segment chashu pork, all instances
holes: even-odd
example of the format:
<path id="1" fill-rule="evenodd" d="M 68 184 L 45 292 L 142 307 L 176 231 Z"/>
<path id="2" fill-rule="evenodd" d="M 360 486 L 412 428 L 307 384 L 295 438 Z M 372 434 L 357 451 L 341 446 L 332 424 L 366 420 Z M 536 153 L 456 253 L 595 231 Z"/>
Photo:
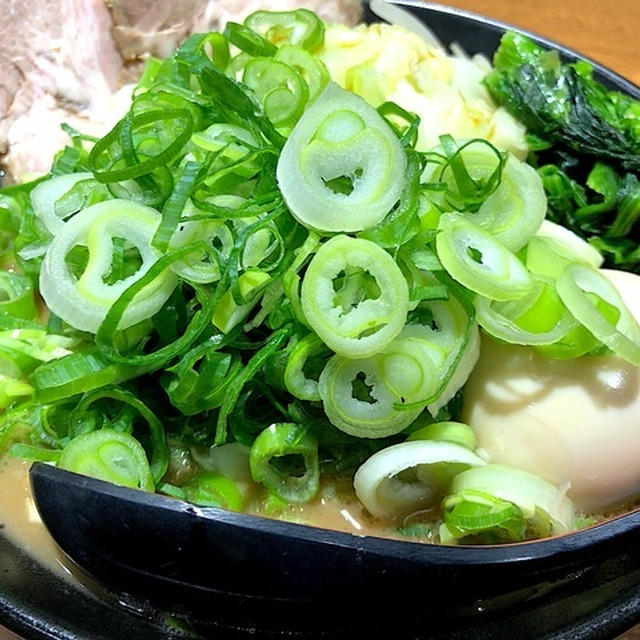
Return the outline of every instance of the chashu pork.
<path id="1" fill-rule="evenodd" d="M 81 132 L 101 136 L 126 112 L 130 95 L 126 87 L 118 91 L 138 62 L 149 55 L 166 57 L 191 33 L 222 29 L 228 20 L 240 21 L 257 9 L 285 10 L 302 7 L 314 10 L 326 21 L 356 24 L 361 16 L 360 0 L 32 0 L 0 0 L 0 165 L 13 181 L 48 171 L 54 154 L 69 141 L 59 124 L 66 122 Z"/>
<path id="2" fill-rule="evenodd" d="M 353 26 L 362 18 L 362 8 L 360 0 L 182 0 L 178 3 L 174 0 L 106 0 L 113 19 L 113 38 L 124 60 L 129 61 L 140 59 L 149 54 L 160 57 L 167 57 L 188 34 L 216 30 L 221 32 L 228 21 L 242 22 L 246 16 L 259 9 L 282 11 L 303 7 L 313 11 L 327 22 L 341 23 Z"/>
<path id="3" fill-rule="evenodd" d="M 91 116 L 92 105 L 105 105 L 119 86 L 122 70 L 122 61 L 110 34 L 111 18 L 102 0 L 38 0 L 31 2 L 20 0 L 1 0 L 3 6 L 0 25 L 0 153 L 6 153 L 5 164 L 13 178 L 18 179 L 25 174 L 46 172 L 49 168 L 53 154 L 65 144 L 67 137 L 60 129 L 60 123 L 65 121 L 77 128 L 89 132 L 102 132 L 92 121 L 99 119 Z"/>

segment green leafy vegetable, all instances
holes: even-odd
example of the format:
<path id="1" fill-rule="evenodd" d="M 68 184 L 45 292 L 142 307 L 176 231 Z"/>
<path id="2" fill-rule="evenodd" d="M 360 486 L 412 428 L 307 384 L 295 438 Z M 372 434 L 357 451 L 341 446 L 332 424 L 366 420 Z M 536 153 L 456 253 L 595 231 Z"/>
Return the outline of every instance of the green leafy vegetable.
<path id="1" fill-rule="evenodd" d="M 591 66 L 584 62 L 563 65 L 557 52 L 547 51 L 522 34 L 507 31 L 494 55 L 494 69 L 484 80 L 492 95 L 522 122 L 529 131 L 552 144 L 561 144 L 578 153 L 605 159 L 627 170 L 640 171 L 640 142 L 637 135 L 640 124 L 640 114 L 634 100 L 622 93 L 609 91 L 593 80 Z"/>
<path id="2" fill-rule="evenodd" d="M 608 90 L 594 79 L 592 67 L 584 61 L 564 65 L 556 52 L 545 50 L 522 34 L 507 32 L 494 56 L 494 70 L 483 80 L 494 98 L 527 126 L 532 142 L 533 162 L 538 165 L 549 203 L 549 218 L 586 237 L 603 254 L 608 265 L 635 271 L 640 271 L 640 254 L 637 250 L 637 233 L 634 226 L 640 214 L 640 102 L 626 94 Z"/>

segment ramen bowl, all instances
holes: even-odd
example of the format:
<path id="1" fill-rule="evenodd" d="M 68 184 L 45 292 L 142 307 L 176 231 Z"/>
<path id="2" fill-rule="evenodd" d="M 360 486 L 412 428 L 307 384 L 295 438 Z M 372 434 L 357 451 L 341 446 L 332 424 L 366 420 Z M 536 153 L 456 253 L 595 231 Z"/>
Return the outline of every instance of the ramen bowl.
<path id="1" fill-rule="evenodd" d="M 31 473 L 33 491 L 43 519 L 63 551 L 78 565 L 78 584 L 49 571 L 0 533 L 0 622 L 28 638 L 248 637 L 312 637 L 351 638 L 379 634 L 396 638 L 436 637 L 477 638 L 611 637 L 640 621 L 640 512 L 635 511 L 575 533 L 534 542 L 482 547 L 447 547 L 344 533 L 214 509 L 203 509 L 160 496 L 129 490 L 37 463 Z M 466 51 L 491 55 L 507 25 L 465 12 L 417 2 L 393 2 L 429 26 L 444 44 L 458 42 Z M 639 88 L 594 62 L 595 75 L 603 84 L 640 98 Z M 541 44 L 559 50 L 568 61 L 582 58 L 579 54 L 528 33 Z M 367 21 L 376 18 L 367 6 Z"/>

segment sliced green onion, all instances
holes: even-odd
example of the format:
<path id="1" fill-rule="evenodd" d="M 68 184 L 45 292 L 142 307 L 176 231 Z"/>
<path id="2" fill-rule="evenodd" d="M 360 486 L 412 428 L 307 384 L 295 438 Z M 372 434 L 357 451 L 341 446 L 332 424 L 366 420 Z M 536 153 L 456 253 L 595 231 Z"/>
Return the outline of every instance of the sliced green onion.
<path id="1" fill-rule="evenodd" d="M 380 519 L 389 519 L 402 517 L 419 510 L 431 507 L 437 504 L 454 476 L 471 467 L 481 467 L 486 463 L 464 446 L 448 442 L 418 440 L 390 446 L 374 454 L 358 469 L 354 477 L 354 489 L 359 500 L 372 515 Z"/>
<path id="2" fill-rule="evenodd" d="M 401 142 L 405 148 L 415 147 L 418 137 L 419 127 L 421 119 L 419 115 L 413 112 L 408 111 L 396 103 L 391 101 L 386 101 L 376 106 L 377 111 L 382 115 L 391 126 L 400 138 Z"/>
<path id="3" fill-rule="evenodd" d="M 563 360 L 577 358 L 602 347 L 602 344 L 587 328 L 576 321 L 576 325 L 558 340 L 550 344 L 538 345 L 534 345 L 534 349 L 546 357 L 553 359 Z"/>
<path id="4" fill-rule="evenodd" d="M 454 398 L 466 382 L 477 362 L 480 354 L 480 333 L 475 319 L 469 317 L 463 337 L 456 347 L 449 351 L 445 363 L 444 374 L 442 380 L 442 389 L 435 400 L 427 406 L 428 411 L 435 418 L 441 409 Z"/>
<path id="5" fill-rule="evenodd" d="M 21 379 L 38 365 L 38 361 L 22 351 L 23 344 L 18 343 L 17 345 L 11 344 L 0 348 L 0 373 L 10 378 Z"/>
<path id="6" fill-rule="evenodd" d="M 360 358 L 370 356 L 380 351 L 401 331 L 406 319 L 409 303 L 409 295 L 407 283 L 399 267 L 387 252 L 371 241 L 340 235 L 329 240 L 321 246 L 307 268 L 303 281 L 301 295 L 302 309 L 307 322 L 327 345 L 337 353 L 350 358 Z M 344 273 L 345 286 L 349 288 L 348 273 L 351 267 L 362 271 L 362 277 L 357 279 L 354 291 L 351 287 L 340 302 L 333 283 Z"/>
<path id="7" fill-rule="evenodd" d="M 534 168 L 509 155 L 503 170 L 500 185 L 483 203 L 477 213 L 472 216 L 474 222 L 491 233 L 499 241 L 512 251 L 518 251 L 539 229 L 547 212 L 547 201 L 540 177 Z"/>
<path id="8" fill-rule="evenodd" d="M 194 347 L 180 358 L 180 362 L 166 370 L 175 375 L 165 388 L 173 405 L 185 415 L 192 415 L 220 407 L 224 400 L 225 394 L 242 367 L 241 359 L 237 356 L 219 351 L 225 345 L 220 335 L 216 335 L 203 343 Z"/>
<path id="9" fill-rule="evenodd" d="M 23 205 L 18 199 L 20 196 L 16 193 L 17 198 L 10 195 L 7 188 L 3 188 L 0 193 L 0 248 L 3 252 L 0 252 L 0 258 L 4 257 L 4 251 L 7 244 L 11 242 L 19 231 L 22 217 L 23 217 Z M 24 184 L 20 186 L 24 189 Z"/>
<path id="10" fill-rule="evenodd" d="M 474 450 L 476 446 L 476 438 L 474 430 L 466 424 L 458 422 L 445 421 L 430 424 L 420 428 L 410 434 L 406 441 L 425 440 L 432 440 L 450 442 L 463 446 L 470 450 Z"/>
<path id="11" fill-rule="evenodd" d="M 191 450 L 191 455 L 201 467 L 207 470 L 216 472 L 239 483 L 247 482 L 251 481 L 251 476 L 249 460 L 250 452 L 250 448 L 238 442 L 232 442 L 219 446 L 215 446 L 209 447 L 203 451 L 202 449 L 193 447 Z"/>
<path id="12" fill-rule="evenodd" d="M 305 428 L 293 423 L 278 423 L 270 426 L 258 435 L 251 448 L 250 457 L 251 473 L 254 481 L 261 483 L 272 493 L 286 502 L 302 503 L 308 502 L 316 496 L 319 486 L 318 445 L 314 438 Z M 302 457 L 304 473 L 300 476 L 297 467 L 293 473 L 282 468 L 285 457 Z"/>
<path id="13" fill-rule="evenodd" d="M 445 210 L 458 210 L 475 212 L 488 196 L 496 190 L 501 182 L 503 169 L 505 162 L 505 155 L 485 139 L 472 139 L 465 142 L 458 142 L 449 134 L 440 136 L 441 145 L 426 154 L 428 162 L 423 173 L 422 181 L 428 191 L 432 191 L 432 197 Z M 467 163 L 472 167 L 470 172 Z M 431 162 L 434 166 L 430 167 Z"/>
<path id="14" fill-rule="evenodd" d="M 251 56 L 245 52 L 240 52 L 232 58 L 225 69 L 225 74 L 231 79 L 237 81 L 241 79 L 244 68 L 249 60 L 251 59 Z"/>
<path id="15" fill-rule="evenodd" d="M 135 297 L 174 263 L 197 250 L 208 248 L 201 243 L 183 247 L 164 256 L 151 266 L 145 275 L 131 284 L 110 308 L 96 333 L 95 340 L 102 353 L 112 361 L 131 366 L 149 367 L 149 369 L 158 368 L 190 346 L 203 332 L 209 326 L 211 317 L 227 277 L 224 277 L 212 295 L 200 286 L 192 282 L 191 286 L 195 292 L 195 299 L 201 306 L 192 316 L 183 334 L 179 337 L 150 353 L 140 354 L 124 354 L 122 342 L 118 330 L 122 316 Z"/>
<path id="16" fill-rule="evenodd" d="M 254 233 L 248 236 L 242 252 L 241 262 L 242 268 L 247 269 L 257 267 L 271 256 L 276 250 L 281 243 L 281 237 L 275 227 L 271 225 L 267 225 L 261 228 L 257 228 Z M 261 220 L 259 219 L 246 218 L 250 225 Z"/>
<path id="17" fill-rule="evenodd" d="M 251 56 L 273 56 L 277 50 L 276 46 L 264 38 L 257 32 L 243 25 L 230 21 L 226 25 L 223 35 L 228 39 L 230 43 Z"/>
<path id="18" fill-rule="evenodd" d="M 270 275 L 261 270 L 251 269 L 240 275 L 238 279 L 238 284 L 241 296 L 248 301 L 243 304 L 236 303 L 231 289 L 227 290 L 221 297 L 216 307 L 212 317 L 213 324 L 224 333 L 228 333 L 236 326 L 244 320 L 260 299 L 260 293 L 264 291 L 264 285 L 271 280 Z"/>
<path id="19" fill-rule="evenodd" d="M 226 442 L 227 434 L 227 423 L 228 417 L 237 402 L 244 387 L 256 374 L 268 359 L 276 353 L 291 334 L 292 326 L 289 324 L 273 332 L 262 348 L 255 352 L 244 368 L 235 378 L 229 387 L 219 411 L 216 426 L 215 445 L 221 445 Z"/>
<path id="20" fill-rule="evenodd" d="M 309 89 L 301 75 L 293 68 L 286 64 L 270 58 L 251 58 L 244 67 L 242 82 L 253 90 L 262 104 L 266 115 L 276 127 L 282 127 L 293 126 L 301 116 L 309 98 Z"/>
<path id="21" fill-rule="evenodd" d="M 190 139 L 193 129 L 193 119 L 189 110 L 180 108 L 167 108 L 147 111 L 133 115 L 129 114 L 105 136 L 98 141 L 91 150 L 89 157 L 90 166 L 96 179 L 103 183 L 113 183 L 140 178 L 161 167 L 171 160 Z M 138 139 L 153 140 L 153 148 L 145 147 L 144 151 L 133 148 L 133 131 L 147 131 L 149 136 L 137 136 Z M 161 130 L 168 135 L 158 136 Z"/>
<path id="22" fill-rule="evenodd" d="M 209 60 L 220 70 L 224 70 L 230 62 L 230 56 L 229 43 L 226 37 L 222 33 L 214 32 L 203 34 L 194 34 L 192 43 L 191 44 L 198 53 L 204 52 Z"/>
<path id="23" fill-rule="evenodd" d="M 255 11 L 244 20 L 244 24 L 254 31 L 263 35 L 271 42 L 279 46 L 287 43 L 301 47 L 312 52 L 321 47 L 324 41 L 324 34 L 325 30 L 324 23 L 311 11 L 303 8 L 291 11 Z"/>
<path id="24" fill-rule="evenodd" d="M 155 232 L 152 241 L 152 246 L 162 252 L 166 252 L 178 225 L 179 220 L 199 177 L 202 168 L 200 164 L 192 161 L 187 161 L 182 171 L 173 191 L 165 203 L 162 209 L 162 219 Z"/>
<path id="25" fill-rule="evenodd" d="M 528 472 L 501 465 L 491 464 L 479 468 L 470 469 L 461 473 L 454 478 L 449 490 L 449 494 L 444 500 L 445 523 L 441 529 L 441 535 L 446 541 L 454 541 L 467 535 L 469 531 L 462 521 L 447 521 L 447 514 L 462 501 L 474 501 L 483 499 L 482 494 L 515 505 L 519 510 L 533 536 L 538 537 L 565 533 L 575 529 L 575 512 L 572 502 L 566 497 L 565 492 L 537 476 Z M 497 525 L 489 520 L 483 530 L 489 530 Z M 486 511 L 478 514 L 479 518 L 486 518 Z M 476 534 L 480 528 L 476 526 L 472 531 Z M 499 505 L 499 512 L 505 505 Z"/>
<path id="26" fill-rule="evenodd" d="M 0 330 L 26 329 L 39 330 L 43 328 L 42 324 L 38 322 L 24 319 L 9 313 L 1 309 L 0 310 Z"/>
<path id="27" fill-rule="evenodd" d="M 461 537 L 473 543 L 497 544 L 499 543 L 524 541 L 527 537 L 530 528 L 520 509 L 513 503 L 495 497 L 489 494 L 471 489 L 467 489 L 459 493 L 453 498 L 447 500 L 447 509 L 444 514 L 444 521 L 440 527 L 440 543 L 445 544 L 456 543 Z M 543 535 L 551 535 L 547 520 L 538 517 L 537 529 L 544 531 Z"/>
<path id="28" fill-rule="evenodd" d="M 173 191 L 174 187 L 173 175 L 166 166 L 161 165 L 143 176 L 134 179 L 124 180 L 106 184 L 112 197 L 125 200 L 129 200 L 135 203 L 159 209 Z M 145 154 L 139 153 L 138 158 L 144 158 Z"/>
<path id="29" fill-rule="evenodd" d="M 77 437 L 70 441 L 63 450 L 56 465 L 60 468 L 132 488 L 137 488 L 153 492 L 154 484 L 144 449 L 136 439 L 129 435 L 112 429 L 101 429 Z"/>
<path id="30" fill-rule="evenodd" d="M 147 370 L 140 367 L 131 367 L 113 362 L 101 354 L 97 346 L 77 352 L 55 359 L 40 366 L 29 376 L 29 380 L 35 389 L 37 401 L 41 403 L 50 403 L 111 384 L 116 384 L 140 375 Z"/>
<path id="31" fill-rule="evenodd" d="M 318 382 L 306 376 L 303 368 L 310 358 L 329 353 L 325 345 L 315 334 L 311 333 L 298 342 L 289 355 L 286 366 L 284 376 L 284 381 L 288 391 L 298 399 L 312 401 L 320 401 L 321 399 L 318 389 Z"/>
<path id="32" fill-rule="evenodd" d="M 436 247 L 438 256 L 448 273 L 456 280 L 473 291 L 494 300 L 510 300 L 522 297 L 532 290 L 534 283 L 528 271 L 515 255 L 495 239 L 491 234 L 469 221 L 459 214 L 445 213 L 440 219 L 440 231 L 436 237 Z"/>
<path id="33" fill-rule="evenodd" d="M 444 373 L 443 369 L 447 354 L 443 347 L 430 339 L 433 335 L 427 328 L 416 325 L 410 325 L 405 327 L 397 338 L 388 345 L 377 357 L 379 361 L 381 374 L 386 385 L 394 395 L 401 409 L 413 405 L 423 406 L 436 398 L 441 387 L 441 381 Z"/>
<path id="34" fill-rule="evenodd" d="M 428 183 L 438 181 L 447 186 L 449 197 L 456 196 L 461 200 L 454 202 L 453 210 L 467 211 L 468 204 L 479 204 L 477 211 L 465 214 L 473 222 L 493 235 L 495 239 L 512 251 L 519 251 L 540 227 L 546 214 L 547 204 L 542 181 L 535 169 L 512 156 L 503 159 L 501 154 L 485 140 L 478 139 L 462 143 L 449 139 L 450 148 L 446 146 L 448 161 L 442 168 L 436 165 L 428 165 L 421 180 Z M 448 141 L 444 135 L 441 140 Z"/>
<path id="35" fill-rule="evenodd" d="M 555 279 L 559 277 L 566 266 L 574 262 L 584 262 L 598 269 L 602 265 L 603 257 L 596 249 L 566 228 L 546 220 L 536 234 L 530 239 L 526 249 L 526 255 L 525 264 L 530 271 Z"/>
<path id="36" fill-rule="evenodd" d="M 58 316 L 75 328 L 95 333 L 112 305 L 131 284 L 142 277 L 162 254 L 152 246 L 152 240 L 160 222 L 160 215 L 153 209 L 124 200 L 111 200 L 88 207 L 72 218 L 56 236 L 47 251 L 40 275 L 40 291 L 48 307 Z M 177 281 L 176 276 L 167 270 L 146 287 L 132 303 L 128 305 L 121 320 L 120 328 L 129 327 L 155 314 L 169 297 Z M 143 263 L 136 273 L 113 284 L 104 282 L 112 266 L 113 241 L 115 237 L 123 237 L 139 251 Z M 88 262 L 80 278 L 76 280 L 69 269 L 66 259 L 72 249 L 79 245 L 87 246 L 89 253 Z"/>
<path id="37" fill-rule="evenodd" d="M 36 318 L 36 310 L 33 286 L 30 279 L 20 274 L 8 271 L 0 271 L 0 311 L 27 320 L 31 320 Z"/>
<path id="38" fill-rule="evenodd" d="M 257 136 L 246 128 L 237 125 L 225 123 L 214 123 L 204 130 L 193 134 L 191 140 L 198 147 L 207 151 L 211 151 L 219 154 L 218 158 L 228 165 L 235 163 L 234 172 L 247 177 L 255 175 L 260 168 L 257 160 L 250 160 L 248 153 L 261 147 L 261 143 Z"/>
<path id="39" fill-rule="evenodd" d="M 32 407 L 27 404 L 20 404 L 3 413 L 0 423 L 0 455 L 4 456 L 12 444 L 18 441 L 27 439 L 32 432 L 31 417 L 33 413 Z"/>
<path id="40" fill-rule="evenodd" d="M 9 450 L 10 456 L 24 460 L 46 462 L 57 462 L 59 459 L 61 454 L 61 450 L 53 450 L 31 445 L 24 443 L 14 443 Z"/>
<path id="41" fill-rule="evenodd" d="M 360 232 L 359 237 L 373 241 L 384 248 L 391 248 L 396 249 L 407 242 L 419 232 L 421 224 L 418 215 L 420 200 L 420 161 L 417 153 L 411 149 L 406 149 L 407 163 L 405 182 L 398 205 L 385 219 L 373 228 Z"/>
<path id="42" fill-rule="evenodd" d="M 365 101 L 330 82 L 316 101 L 302 116 L 291 133 L 278 160 L 277 173 L 279 187 L 292 214 L 298 221 L 309 228 L 327 232 L 358 231 L 375 226 L 389 213 L 400 197 L 402 191 L 407 160 L 401 144 L 384 119 Z"/>
<path id="43" fill-rule="evenodd" d="M 264 290 L 260 303 L 260 308 L 250 321 L 243 325 L 243 331 L 247 333 L 260 326 L 265 322 L 267 326 L 278 327 L 291 319 L 290 309 L 283 305 L 283 286 L 281 280 L 273 280 Z"/>
<path id="44" fill-rule="evenodd" d="M 427 316 L 424 321 L 417 323 L 413 321 L 405 327 L 398 338 L 386 350 L 393 353 L 394 343 L 406 341 L 405 349 L 419 361 L 425 380 L 430 378 L 431 384 L 422 387 L 422 396 L 401 393 L 396 401 L 396 409 L 406 410 L 426 405 L 431 415 L 435 416 L 442 407 L 451 400 L 466 381 L 478 359 L 480 344 L 474 309 L 471 305 L 451 289 L 449 300 L 422 302 L 417 311 Z M 399 373 L 399 378 L 411 380 L 411 375 Z"/>
<path id="45" fill-rule="evenodd" d="M 554 223 L 546 219 L 536 233 L 535 237 L 547 239 L 560 246 L 562 251 L 570 254 L 579 260 L 589 264 L 595 268 L 601 267 L 603 262 L 603 256 L 593 247 L 571 231 L 563 226 Z"/>
<path id="46" fill-rule="evenodd" d="M 70 433 L 78 432 L 78 426 L 81 425 L 89 407 L 94 403 L 105 398 L 120 402 L 138 413 L 147 424 L 150 432 L 151 458 L 149 466 L 153 480 L 157 485 L 168 469 L 169 456 L 163 426 L 153 411 L 148 408 L 146 404 L 136 397 L 133 393 L 115 386 L 108 386 L 85 394 L 72 411 L 69 418 Z"/>
<path id="47" fill-rule="evenodd" d="M 382 356 L 377 356 L 361 360 L 350 359 L 336 355 L 330 359 L 320 375 L 318 386 L 318 391 L 323 403 L 324 412 L 331 423 L 340 430 L 350 435 L 361 438 L 380 438 L 396 434 L 412 423 L 422 411 L 425 405 L 405 410 L 398 410 L 395 406 L 398 400 L 397 393 L 386 384 L 389 377 L 389 370 L 385 371 Z M 403 360 L 400 364 L 403 373 L 409 375 L 415 373 L 420 376 L 419 387 L 424 374 L 424 368 L 414 360 Z M 414 382 L 409 379 L 408 384 L 414 386 Z"/>
<path id="48" fill-rule="evenodd" d="M 553 282 L 538 277 L 532 292 L 517 300 L 500 302 L 480 296 L 476 296 L 475 303 L 479 323 L 486 332 L 499 339 L 513 344 L 532 345 L 548 345 L 559 341 L 578 324 L 565 306 L 557 293 Z"/>
<path id="49" fill-rule="evenodd" d="M 194 43 L 197 44 L 203 36 L 196 34 L 186 40 L 174 55 L 176 61 L 192 74 L 192 79 L 200 88 L 200 93 L 205 100 L 205 104 L 213 103 L 227 113 L 231 112 L 233 120 L 251 124 L 257 128 L 276 149 L 280 149 L 283 145 L 285 140 L 270 121 L 266 118 L 260 105 L 236 82 L 228 76 L 199 51 L 194 51 Z M 189 91 L 188 97 L 197 100 L 198 96 Z M 246 59 L 241 53 L 243 65 Z"/>
<path id="50" fill-rule="evenodd" d="M 77 338 L 48 334 L 44 328 L 38 329 L 14 329 L 6 331 L 0 331 L 0 366 L 2 365 L 3 355 L 8 355 L 13 364 L 17 366 L 23 374 L 29 374 L 38 364 L 60 358 L 70 353 L 70 349 L 77 345 Z"/>
<path id="51" fill-rule="evenodd" d="M 26 381 L 14 378 L 0 373 L 0 410 L 6 410 L 17 398 L 24 398 L 32 396 L 34 392 L 33 386 Z"/>
<path id="52" fill-rule="evenodd" d="M 92 173 L 87 172 L 58 175 L 36 185 L 30 193 L 30 197 L 34 212 L 53 236 L 64 226 L 64 218 L 74 213 L 84 205 L 82 201 L 77 203 L 77 208 L 69 207 L 63 212 L 57 211 L 56 204 L 63 196 L 71 191 L 78 183 L 88 181 L 97 185 Z"/>
<path id="53" fill-rule="evenodd" d="M 558 294 L 573 316 L 595 336 L 619 356 L 636 366 L 640 365 L 640 325 L 626 306 L 614 285 L 603 275 L 591 266 L 576 263 L 566 267 L 556 284 Z"/>
<path id="54" fill-rule="evenodd" d="M 319 244 L 320 240 L 317 234 L 309 230 L 307 238 L 303 244 L 294 252 L 295 258 L 292 263 L 283 275 L 283 287 L 285 295 L 290 303 L 296 320 L 301 324 L 308 326 L 302 310 L 299 291 L 300 279 L 298 273 L 310 257 L 316 250 Z"/>
<path id="55" fill-rule="evenodd" d="M 211 471 L 202 471 L 186 485 L 182 487 L 186 494 L 186 499 L 191 502 L 200 506 L 217 507 L 233 511 L 242 511 L 244 504 L 244 498 L 237 485 L 234 481 L 218 473 Z"/>
<path id="56" fill-rule="evenodd" d="M 309 93 L 308 100 L 310 104 L 317 98 L 330 80 L 330 75 L 328 70 L 321 60 L 304 49 L 296 45 L 285 44 L 280 47 L 275 55 L 275 60 L 283 63 L 295 69 L 301 76 L 307 84 Z"/>
<path id="57" fill-rule="evenodd" d="M 202 213 L 188 201 L 183 213 L 183 219 L 172 237 L 170 244 L 170 249 L 175 249 L 186 246 L 199 240 L 206 241 L 214 246 L 219 243 L 220 247 L 219 254 L 221 262 L 228 260 L 232 250 L 234 241 L 232 233 L 223 220 L 217 219 L 197 220 L 190 221 L 189 218 L 194 218 Z M 218 260 L 209 260 L 209 252 L 199 251 L 190 255 L 187 260 L 180 260 L 171 265 L 171 270 L 188 281 L 203 284 L 215 282 L 221 278 L 221 270 Z M 215 201 L 221 203 L 229 203 L 227 198 L 217 197 Z"/>

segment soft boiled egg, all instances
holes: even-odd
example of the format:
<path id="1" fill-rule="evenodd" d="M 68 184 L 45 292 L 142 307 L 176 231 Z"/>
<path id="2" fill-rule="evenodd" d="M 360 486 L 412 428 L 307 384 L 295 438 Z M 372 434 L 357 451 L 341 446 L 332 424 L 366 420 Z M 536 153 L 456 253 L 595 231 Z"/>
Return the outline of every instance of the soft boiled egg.
<path id="1" fill-rule="evenodd" d="M 480 358 L 465 388 L 463 418 L 476 432 L 479 448 L 484 451 L 491 462 L 505 464 L 532 472 L 557 485 L 569 484 L 568 495 L 579 509 L 591 514 L 618 505 L 640 494 L 640 369 L 615 356 L 585 356 L 571 360 L 550 360 L 531 348 L 502 344 L 483 336 Z M 640 321 L 640 276 L 622 271 L 602 270 L 616 287 L 635 318 Z"/>

